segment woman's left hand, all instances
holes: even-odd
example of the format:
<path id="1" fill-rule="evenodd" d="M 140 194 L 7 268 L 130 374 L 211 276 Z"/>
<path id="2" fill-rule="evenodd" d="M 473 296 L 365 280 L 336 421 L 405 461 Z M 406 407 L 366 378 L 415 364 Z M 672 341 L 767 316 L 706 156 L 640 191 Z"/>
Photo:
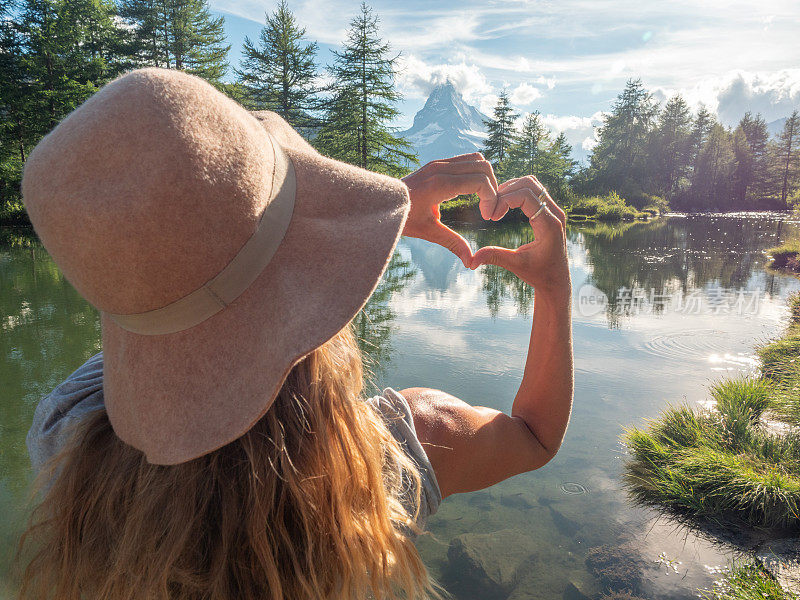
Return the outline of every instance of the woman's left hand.
<path id="1" fill-rule="evenodd" d="M 457 255 L 468 269 L 472 259 L 472 251 L 464 238 L 441 222 L 439 204 L 462 194 L 477 193 L 480 199 L 480 210 L 485 219 L 489 219 L 497 209 L 497 183 L 491 164 L 479 153 L 473 153 L 442 160 L 433 161 L 402 179 L 410 191 L 411 208 L 402 234 L 426 240 L 439 244 Z"/>

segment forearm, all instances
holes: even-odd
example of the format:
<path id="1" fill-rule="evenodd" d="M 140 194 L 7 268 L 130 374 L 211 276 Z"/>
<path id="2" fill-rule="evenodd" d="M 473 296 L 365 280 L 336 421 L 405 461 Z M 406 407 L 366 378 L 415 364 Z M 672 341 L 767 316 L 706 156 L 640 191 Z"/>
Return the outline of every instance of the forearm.
<path id="1" fill-rule="evenodd" d="M 574 388 L 571 320 L 571 289 L 568 284 L 556 293 L 537 290 L 535 294 L 532 330 L 523 379 L 513 404 L 512 415 L 521 418 L 546 451 L 552 456 L 561 445 L 570 416 Z"/>

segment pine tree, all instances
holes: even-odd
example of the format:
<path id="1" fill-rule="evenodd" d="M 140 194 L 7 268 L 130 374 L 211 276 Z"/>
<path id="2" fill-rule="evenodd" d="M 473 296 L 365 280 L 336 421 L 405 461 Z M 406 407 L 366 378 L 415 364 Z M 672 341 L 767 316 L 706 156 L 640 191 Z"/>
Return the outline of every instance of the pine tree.
<path id="1" fill-rule="evenodd" d="M 648 178 L 652 183 L 652 187 L 660 194 L 669 199 L 674 196 L 682 179 L 688 175 L 689 166 L 688 159 L 688 153 L 692 128 L 692 121 L 689 107 L 679 94 L 668 101 L 659 116 L 657 125 L 650 138 L 649 150 L 650 162 Z"/>
<path id="2" fill-rule="evenodd" d="M 280 115 L 295 127 L 308 128 L 319 124 L 313 113 L 320 107 L 316 96 L 319 91 L 316 85 L 317 71 L 314 59 L 317 49 L 317 43 L 304 43 L 305 29 L 299 27 L 285 0 L 281 1 L 273 15 L 266 15 L 266 26 L 262 28 L 257 46 L 249 38 L 245 38 L 241 68 L 236 71 L 239 81 L 247 91 L 248 103 L 252 108 L 272 110 Z"/>
<path id="3" fill-rule="evenodd" d="M 329 68 L 334 79 L 333 96 L 326 110 L 325 122 L 314 141 L 318 149 L 329 156 L 361 167 L 395 176 L 407 173 L 406 164 L 417 162 L 408 142 L 394 135 L 393 130 L 388 124 L 400 113 L 394 104 L 402 98 L 394 86 L 395 67 L 398 56 L 392 56 L 389 44 L 382 41 L 378 33 L 378 18 L 366 4 L 362 2 L 359 14 L 351 21 L 347 39 L 341 51 L 334 51 L 334 64 Z"/>
<path id="4" fill-rule="evenodd" d="M 734 133 L 734 151 L 736 159 L 736 165 L 733 190 L 738 207 L 742 208 L 754 206 L 770 194 L 769 165 L 769 136 L 766 123 L 760 114 L 755 117 L 748 111 L 741 120 Z"/>
<path id="5" fill-rule="evenodd" d="M 785 123 L 776 145 L 776 158 L 777 172 L 780 189 L 780 199 L 783 206 L 787 205 L 789 198 L 800 185 L 800 113 L 796 109 Z"/>
<path id="6" fill-rule="evenodd" d="M 516 177 L 531 175 L 542 176 L 548 165 L 548 156 L 552 142 L 550 133 L 542 123 L 540 113 L 536 111 L 525 117 L 521 131 L 512 144 L 508 149 L 508 169 L 507 176 Z"/>
<path id="7" fill-rule="evenodd" d="M 646 172 L 648 139 L 652 131 L 658 108 L 651 95 L 644 87 L 640 79 L 628 81 L 624 90 L 618 97 L 610 113 L 604 116 L 603 123 L 598 132 L 599 142 L 591 155 L 591 165 L 597 176 L 596 186 L 607 191 L 614 189 L 621 191 L 634 187 L 642 188 L 646 185 L 645 176 Z"/>
<path id="8" fill-rule="evenodd" d="M 151 66 L 162 67 L 170 67 L 165 57 L 167 44 L 164 35 L 162 34 L 164 21 L 161 19 L 156 0 L 118 0 L 119 14 L 128 27 L 123 40 L 125 54 L 131 67 Z"/>
<path id="9" fill-rule="evenodd" d="M 732 179 L 735 168 L 735 159 L 732 136 L 721 124 L 715 123 L 712 127 L 707 139 L 698 156 L 697 165 L 692 182 L 691 195 L 695 201 L 695 208 L 705 209 L 712 208 L 725 210 L 731 208 Z"/>
<path id="10" fill-rule="evenodd" d="M 28 136 L 26 132 L 26 122 L 29 118 L 28 103 L 29 99 L 28 82 L 23 64 L 22 47 L 22 40 L 13 22 L 2 13 L 0 24 L 0 152 L 0 161 L 4 162 L 13 155 L 22 163 L 26 159 Z"/>
<path id="11" fill-rule="evenodd" d="M 692 174 L 696 171 L 698 157 L 716 121 L 712 114 L 703 106 L 701 105 L 694 120 L 690 136 L 688 141 L 686 162 L 690 167 Z"/>
<path id="12" fill-rule="evenodd" d="M 566 200 L 565 196 L 569 191 L 570 186 L 569 181 L 574 176 L 577 165 L 576 161 L 572 157 L 572 147 L 568 142 L 565 133 L 561 132 L 555 139 L 551 147 L 551 151 L 553 163 L 551 170 L 553 174 L 553 181 L 547 184 L 550 188 L 562 200 Z"/>
<path id="13" fill-rule="evenodd" d="M 18 187 L 23 163 L 31 147 L 61 119 L 118 72 L 121 67 L 117 45 L 120 32 L 114 20 L 115 6 L 108 0 L 24 0 L 15 10 L 15 21 L 5 15 L 0 26 L 0 131 L 3 147 L 0 157 L 3 203 L 19 195 Z"/>
<path id="14" fill-rule="evenodd" d="M 127 52 L 136 66 L 153 66 L 178 69 L 197 75 L 219 86 L 227 68 L 227 54 L 231 46 L 225 44 L 224 17 L 213 18 L 209 11 L 207 0 L 120 0 L 119 14 L 132 29 L 128 37 Z"/>
<path id="15" fill-rule="evenodd" d="M 486 159 L 492 162 L 495 170 L 499 177 L 505 178 L 507 167 L 506 163 L 511 147 L 515 144 L 517 135 L 514 125 L 516 120 L 519 116 L 511 107 L 507 91 L 503 89 L 499 95 L 498 100 L 494 108 L 492 118 L 484 120 L 488 133 L 483 152 Z"/>
<path id="16" fill-rule="evenodd" d="M 0 214 L 8 218 L 12 212 L 23 212 L 18 204 L 20 179 L 23 165 L 32 140 L 28 128 L 30 117 L 30 92 L 22 60 L 22 40 L 14 24 L 4 10 L 0 14 Z"/>
<path id="17" fill-rule="evenodd" d="M 120 70 L 116 42 L 119 30 L 114 21 L 114 6 L 106 0 L 25 0 L 22 6 L 22 18 L 19 25 L 22 41 L 22 61 L 35 103 L 39 108 L 31 112 L 38 115 L 30 131 L 42 135 L 55 126 L 60 119 L 77 106 Z"/>

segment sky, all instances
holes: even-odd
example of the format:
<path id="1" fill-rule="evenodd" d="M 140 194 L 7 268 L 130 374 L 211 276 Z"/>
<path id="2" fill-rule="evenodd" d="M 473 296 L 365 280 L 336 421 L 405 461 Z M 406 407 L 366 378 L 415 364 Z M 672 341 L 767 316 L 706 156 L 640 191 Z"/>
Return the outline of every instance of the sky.
<path id="1" fill-rule="evenodd" d="M 726 125 L 734 125 L 747 110 L 762 114 L 768 122 L 788 116 L 800 103 L 800 0 L 659 0 L 374 0 L 368 2 L 380 19 L 380 32 L 400 56 L 397 84 L 404 97 L 399 107 L 403 114 L 394 125 L 408 128 L 433 86 L 449 78 L 469 102 L 489 114 L 500 90 L 507 89 L 516 108 L 523 115 L 538 109 L 553 132 L 564 131 L 579 155 L 589 151 L 595 142 L 594 128 L 630 78 L 640 78 L 660 102 L 678 92 L 694 107 L 704 104 Z M 359 9 L 360 0 L 289 0 L 289 5 L 310 40 L 319 42 L 318 62 L 323 67 L 332 61 L 331 50 L 342 44 L 350 21 Z M 243 36 L 257 37 L 267 12 L 273 12 L 276 2 L 269 0 L 210 0 L 211 11 L 224 15 L 231 49 L 231 64 L 238 64 Z"/>

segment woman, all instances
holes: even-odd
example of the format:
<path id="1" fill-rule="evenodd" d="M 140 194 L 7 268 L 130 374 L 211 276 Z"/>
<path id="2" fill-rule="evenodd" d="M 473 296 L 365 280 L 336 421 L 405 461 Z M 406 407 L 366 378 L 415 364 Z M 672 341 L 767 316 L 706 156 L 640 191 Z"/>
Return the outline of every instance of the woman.
<path id="1" fill-rule="evenodd" d="M 533 176 L 497 185 L 489 163 L 476 154 L 430 163 L 401 182 L 321 157 L 274 113 L 249 113 L 200 79 L 174 71 L 144 68 L 114 80 L 64 120 L 31 154 L 22 180 L 26 208 L 41 239 L 71 283 L 102 313 L 103 353 L 92 358 L 40 403 L 27 441 L 34 465 L 40 471 L 44 497 L 21 544 L 29 561 L 23 577 L 22 598 L 213 600 L 425 597 L 436 593 L 412 541 L 443 497 L 492 485 L 512 475 L 542 467 L 559 449 L 569 417 L 572 394 L 570 295 L 563 213 Z M 348 324 L 376 286 L 401 233 L 439 243 L 457 254 L 468 269 L 491 263 L 509 269 L 536 289 L 531 347 L 511 415 L 467 404 L 442 392 L 418 387 L 363 400 L 361 358 Z M 473 255 L 465 240 L 439 222 L 438 203 L 461 193 L 479 193 L 483 218 L 498 219 L 510 208 L 521 208 L 530 219 L 536 241 L 516 249 L 482 248 Z"/>

